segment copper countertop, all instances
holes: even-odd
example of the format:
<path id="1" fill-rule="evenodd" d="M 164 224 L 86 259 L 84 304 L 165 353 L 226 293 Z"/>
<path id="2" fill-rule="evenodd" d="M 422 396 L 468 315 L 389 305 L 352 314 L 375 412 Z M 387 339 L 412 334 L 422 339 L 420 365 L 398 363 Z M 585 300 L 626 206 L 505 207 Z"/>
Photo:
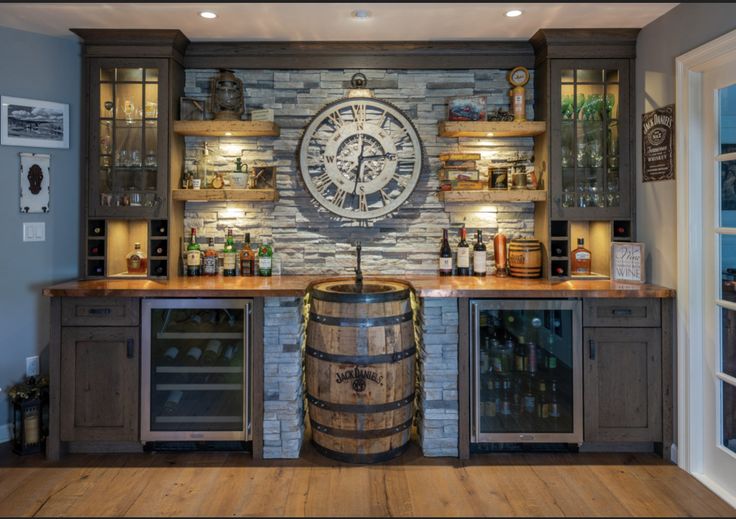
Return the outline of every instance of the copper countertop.
<path id="1" fill-rule="evenodd" d="M 196 277 L 177 277 L 166 280 L 136 279 L 114 279 L 71 281 L 44 288 L 43 295 L 50 296 L 95 297 L 106 296 L 129 297 L 241 297 L 296 296 L 303 295 L 313 281 L 337 278 L 328 276 L 283 275 L 268 277 Z M 366 276 L 366 280 L 375 279 L 394 279 L 410 283 L 420 297 L 436 298 L 447 297 L 504 297 L 527 298 L 583 297 L 598 298 L 665 298 L 674 297 L 675 290 L 655 285 L 622 283 L 605 280 L 585 280 L 551 281 L 539 279 L 527 280 L 514 278 L 444 276 L 430 275 L 408 275 L 404 276 Z"/>

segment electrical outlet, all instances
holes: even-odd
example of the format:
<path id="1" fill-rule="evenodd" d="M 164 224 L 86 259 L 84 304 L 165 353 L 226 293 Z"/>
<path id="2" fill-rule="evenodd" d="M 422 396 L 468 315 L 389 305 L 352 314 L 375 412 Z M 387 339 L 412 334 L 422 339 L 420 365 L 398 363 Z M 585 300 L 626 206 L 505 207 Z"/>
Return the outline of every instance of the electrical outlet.
<path id="1" fill-rule="evenodd" d="M 37 356 L 26 357 L 26 377 L 37 377 L 40 373 L 39 357 Z"/>

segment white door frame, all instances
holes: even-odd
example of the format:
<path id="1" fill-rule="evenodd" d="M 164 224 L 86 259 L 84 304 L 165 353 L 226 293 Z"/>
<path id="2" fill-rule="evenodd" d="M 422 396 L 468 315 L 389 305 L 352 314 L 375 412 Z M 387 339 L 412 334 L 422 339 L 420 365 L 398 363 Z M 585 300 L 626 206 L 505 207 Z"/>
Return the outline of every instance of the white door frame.
<path id="1" fill-rule="evenodd" d="M 702 352 L 700 345 L 703 335 L 706 312 L 710 312 L 710 305 L 706 306 L 704 299 L 704 287 L 697 282 L 703 269 L 712 267 L 704 263 L 703 250 L 702 184 L 699 174 L 703 165 L 702 134 L 702 89 L 703 73 L 717 67 L 728 60 L 736 58 L 736 29 L 676 58 L 676 108 L 678 121 L 676 125 L 677 203 L 677 230 L 678 234 L 677 253 L 677 331 L 678 335 L 677 356 L 677 432 L 677 464 L 700 480 L 731 505 L 736 507 L 736 496 L 713 482 L 703 474 L 703 396 L 707 387 L 709 391 L 713 384 L 704 385 Z"/>

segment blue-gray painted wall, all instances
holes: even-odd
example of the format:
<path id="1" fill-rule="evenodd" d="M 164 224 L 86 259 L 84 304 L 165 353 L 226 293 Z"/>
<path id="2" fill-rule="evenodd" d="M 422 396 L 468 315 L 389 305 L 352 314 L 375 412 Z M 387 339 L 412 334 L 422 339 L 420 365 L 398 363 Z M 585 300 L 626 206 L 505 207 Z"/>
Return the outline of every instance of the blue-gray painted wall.
<path id="1" fill-rule="evenodd" d="M 70 149 L 50 149 L 0 145 L 0 237 L 5 251 L 0 256 L 0 386 L 0 428 L 11 420 L 6 392 L 12 384 L 21 380 L 25 370 L 25 357 L 42 354 L 42 372 L 48 372 L 47 355 L 49 332 L 49 300 L 41 295 L 42 288 L 53 283 L 74 278 L 79 275 L 79 239 L 80 201 L 80 121 L 81 45 L 74 39 L 62 39 L 0 27 L 0 95 L 67 103 L 70 107 Z M 19 152 L 47 153 L 51 154 L 50 189 L 50 212 L 46 214 L 21 214 L 19 210 L 19 193 L 20 187 Z M 46 242 L 22 242 L 22 222 L 46 222 Z"/>

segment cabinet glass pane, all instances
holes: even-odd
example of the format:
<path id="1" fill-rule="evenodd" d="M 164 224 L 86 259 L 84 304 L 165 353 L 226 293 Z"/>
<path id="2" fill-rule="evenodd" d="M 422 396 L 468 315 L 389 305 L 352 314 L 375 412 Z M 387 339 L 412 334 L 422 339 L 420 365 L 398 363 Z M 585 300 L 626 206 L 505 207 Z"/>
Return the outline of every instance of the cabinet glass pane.
<path id="1" fill-rule="evenodd" d="M 577 69 L 576 72 L 576 78 L 578 83 L 582 82 L 591 83 L 589 82 L 599 83 L 603 82 L 604 74 L 603 76 L 604 71 L 599 69 Z"/>
<path id="2" fill-rule="evenodd" d="M 147 68 L 149 69 L 145 69 L 145 81 L 148 82 L 158 82 L 159 72 L 157 68 Z"/>
<path id="3" fill-rule="evenodd" d="M 736 228 L 736 160 L 725 161 L 720 164 L 721 173 L 720 178 L 720 226 L 725 227 Z"/>
<path id="4" fill-rule="evenodd" d="M 144 115 L 146 119 L 156 119 L 158 116 L 158 85 L 154 83 L 153 84 L 147 83 L 145 86 L 145 100 Z"/>
<path id="5" fill-rule="evenodd" d="M 736 302 L 736 235 L 720 235 L 721 270 L 722 276 L 721 291 L 721 298 L 727 301 Z"/>
<path id="6" fill-rule="evenodd" d="M 114 118 L 113 84 L 111 83 L 100 83 L 100 105 L 99 109 L 100 117 L 105 118 Z"/>
<path id="7" fill-rule="evenodd" d="M 721 348 L 722 366 L 720 371 L 732 377 L 736 377 L 736 312 L 722 307 L 722 329 Z"/>
<path id="8" fill-rule="evenodd" d="M 569 83 L 574 81 L 574 73 L 573 69 L 563 69 L 561 72 L 561 81 L 564 83 Z"/>
<path id="9" fill-rule="evenodd" d="M 719 105 L 720 147 L 721 153 L 731 153 L 736 152 L 736 85 L 733 85 L 719 90 Z"/>
<path id="10" fill-rule="evenodd" d="M 620 82 L 619 81 L 619 71 L 616 69 L 611 69 L 609 70 L 605 70 L 604 73 L 605 81 L 609 83 L 613 82 L 614 83 Z"/>
<path id="11" fill-rule="evenodd" d="M 113 138 L 113 120 L 100 120 L 99 135 L 100 140 L 99 145 L 100 155 L 103 156 L 112 154 Z"/>
<path id="12" fill-rule="evenodd" d="M 242 429 L 244 418 L 244 326 L 245 313 L 243 309 L 151 309 L 151 411 L 150 422 L 152 431 L 221 431 Z"/>
<path id="13" fill-rule="evenodd" d="M 477 395 L 480 433 L 499 433 L 550 432 L 569 433 L 573 431 L 573 339 L 572 335 L 573 317 L 571 310 L 481 310 L 479 316 L 479 361 L 476 370 L 479 394 Z"/>
<path id="14" fill-rule="evenodd" d="M 157 125 L 156 121 L 146 121 L 144 137 L 145 137 L 145 147 L 144 166 L 147 168 L 157 168 L 157 137 L 158 139 Z"/>
<path id="15" fill-rule="evenodd" d="M 723 445 L 731 451 L 736 452 L 736 387 L 725 382 L 721 382 L 722 388 L 722 410 L 723 438 Z"/>
<path id="16" fill-rule="evenodd" d="M 125 121 L 128 124 L 134 124 L 142 118 L 143 85 L 134 83 L 119 83 L 115 85 L 115 93 L 117 105 L 116 119 Z"/>
<path id="17" fill-rule="evenodd" d="M 116 74 L 115 81 L 120 82 L 128 81 L 141 82 L 143 81 L 143 68 L 116 68 Z"/>
<path id="18" fill-rule="evenodd" d="M 101 68 L 100 71 L 100 78 L 99 78 L 101 82 L 111 82 L 115 80 L 115 69 L 113 68 Z"/>

